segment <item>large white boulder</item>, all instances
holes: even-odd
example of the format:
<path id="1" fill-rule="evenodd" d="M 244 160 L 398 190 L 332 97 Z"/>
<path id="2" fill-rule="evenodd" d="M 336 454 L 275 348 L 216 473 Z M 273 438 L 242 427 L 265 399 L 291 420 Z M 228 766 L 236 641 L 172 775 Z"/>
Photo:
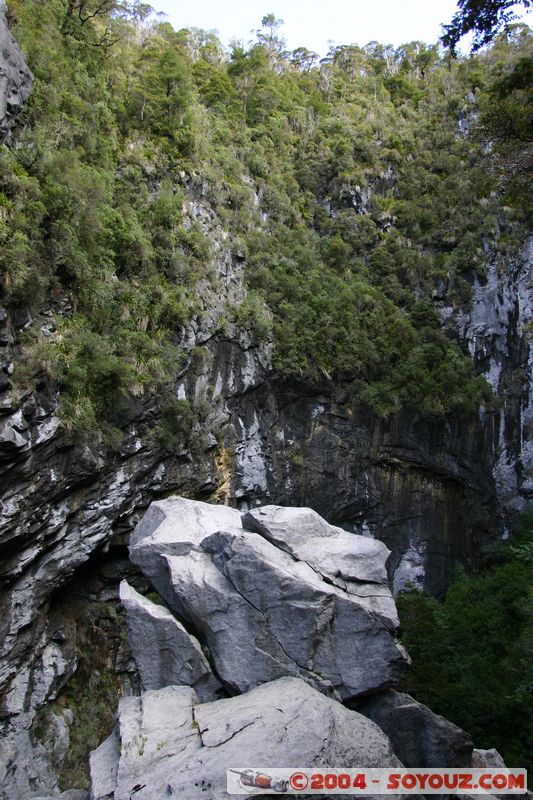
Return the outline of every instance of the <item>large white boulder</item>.
<path id="1" fill-rule="evenodd" d="M 226 792 L 227 768 L 322 767 L 397 767 L 402 765 L 393 752 L 389 740 L 373 722 L 321 694 L 299 679 L 284 678 L 255 688 L 247 694 L 206 704 L 198 704 L 193 690 L 187 687 L 173 687 L 144 693 L 141 697 L 127 697 L 120 701 L 116 729 L 112 737 L 91 754 L 91 800 L 106 800 L 111 796 L 116 800 L 160 800 L 167 797 L 208 800 L 223 800 L 230 797 Z"/>
<path id="2" fill-rule="evenodd" d="M 331 526 L 310 509 L 288 509 L 271 506 L 245 514 L 242 523 L 255 531 L 243 529 L 238 511 L 175 497 L 152 505 L 135 532 L 131 544 L 131 557 L 154 583 L 174 612 L 194 628 L 207 645 L 213 670 L 231 692 L 242 693 L 260 684 L 284 676 L 299 676 L 324 692 L 343 700 L 395 685 L 409 660 L 394 635 L 398 624 L 394 602 L 386 583 L 385 564 L 388 552 L 382 544 Z"/>

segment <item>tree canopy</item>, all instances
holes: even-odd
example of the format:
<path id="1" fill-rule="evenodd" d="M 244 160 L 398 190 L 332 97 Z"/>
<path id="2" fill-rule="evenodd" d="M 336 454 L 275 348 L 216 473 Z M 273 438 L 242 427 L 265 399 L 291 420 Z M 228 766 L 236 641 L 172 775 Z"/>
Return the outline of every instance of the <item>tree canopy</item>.
<path id="1" fill-rule="evenodd" d="M 515 11 L 519 5 L 529 10 L 533 4 L 532 0 L 458 0 L 458 10 L 449 24 L 443 26 L 442 43 L 454 52 L 459 41 L 466 34 L 473 33 L 472 51 L 474 52 L 492 42 L 496 35 L 507 29 L 516 18 Z"/>
<path id="2" fill-rule="evenodd" d="M 405 680 L 404 689 L 470 733 L 478 748 L 496 747 L 510 767 L 532 767 L 533 736 L 533 515 L 531 510 L 518 517 L 513 535 L 507 542 L 494 545 L 487 554 L 484 568 L 477 576 L 459 570 L 442 603 L 418 591 L 404 593 L 397 599 L 403 634 L 402 638 L 412 658 L 412 669 Z"/>
<path id="3" fill-rule="evenodd" d="M 435 46 L 412 40 L 397 48 L 375 42 L 334 46 L 322 61 L 304 47 L 286 53 L 279 19 L 267 14 L 249 47 L 236 42 L 228 53 L 212 33 L 176 29 L 148 13 L 145 4 L 89 0 L 10 0 L 10 16 L 36 80 L 17 147 L 0 151 L 0 259 L 5 303 L 52 309 L 57 332 L 25 340 L 28 370 L 55 383 L 60 392 L 63 420 L 75 432 L 106 430 L 113 440 L 120 426 L 121 412 L 136 397 L 161 393 L 161 386 L 171 387 L 183 358 L 175 344 L 186 326 L 202 315 L 206 285 L 216 291 L 216 265 L 209 235 L 186 215 L 187 202 L 202 200 L 225 233 L 229 248 L 242 259 L 248 299 L 241 309 L 226 308 L 220 317 L 221 332 L 229 319 L 263 338 L 273 338 L 273 373 L 293 380 L 343 382 L 353 402 L 384 418 L 404 408 L 429 420 L 477 413 L 480 405 L 492 402 L 490 389 L 440 318 L 440 305 L 461 309 L 470 303 L 474 275 L 482 280 L 491 252 L 508 259 L 521 239 L 524 185 L 506 186 L 487 156 L 486 139 L 466 134 L 466 128 L 496 128 L 504 118 L 493 101 L 501 85 L 512 85 L 513 101 L 527 113 L 522 76 L 511 73 L 531 49 L 531 34 L 525 30 L 476 58 L 452 60 Z"/>

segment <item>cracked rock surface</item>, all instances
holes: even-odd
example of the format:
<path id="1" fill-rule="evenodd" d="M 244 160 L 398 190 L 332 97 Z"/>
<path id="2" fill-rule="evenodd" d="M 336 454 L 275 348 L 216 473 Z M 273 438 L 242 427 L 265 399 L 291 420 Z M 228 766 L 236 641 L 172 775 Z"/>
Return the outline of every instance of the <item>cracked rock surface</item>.
<path id="1" fill-rule="evenodd" d="M 172 685 L 187 685 L 193 687 L 202 702 L 206 702 L 216 699 L 220 684 L 213 674 L 207 660 L 197 639 L 189 634 L 176 618 L 163 606 L 153 602 L 140 594 L 124 580 L 120 583 L 120 598 L 126 611 L 126 620 L 130 644 L 140 676 L 143 688 L 147 690 L 159 689 Z"/>
<path id="2" fill-rule="evenodd" d="M 384 545 L 329 525 L 316 513 L 308 509 L 291 509 L 268 506 L 243 516 L 229 508 L 174 497 L 152 505 L 133 535 L 130 547 L 130 559 L 141 567 L 175 613 L 192 626 L 208 647 L 213 669 L 231 693 L 243 693 L 258 685 L 287 675 L 300 677 L 327 694 L 344 699 L 395 685 L 409 659 L 395 637 L 398 623 L 395 606 L 386 582 L 385 563 L 388 553 Z"/>
<path id="3" fill-rule="evenodd" d="M 15 125 L 19 114 L 32 89 L 32 76 L 26 64 L 24 56 L 9 30 L 6 19 L 6 9 L 4 0 L 0 0 L 0 143 L 4 142 Z"/>
<path id="4" fill-rule="evenodd" d="M 112 736 L 91 754 L 92 800 L 130 800 L 158 800 L 167 796 L 187 799 L 218 800 L 231 797 L 226 792 L 226 770 L 254 764 L 261 768 L 278 767 L 342 765 L 348 767 L 389 767 L 402 766 L 391 747 L 389 740 L 373 722 L 323 695 L 298 678 L 283 678 L 254 689 L 240 696 L 199 705 L 194 692 L 190 687 L 170 687 L 157 691 L 146 692 L 140 697 L 123 698 L 120 702 L 116 728 Z"/>

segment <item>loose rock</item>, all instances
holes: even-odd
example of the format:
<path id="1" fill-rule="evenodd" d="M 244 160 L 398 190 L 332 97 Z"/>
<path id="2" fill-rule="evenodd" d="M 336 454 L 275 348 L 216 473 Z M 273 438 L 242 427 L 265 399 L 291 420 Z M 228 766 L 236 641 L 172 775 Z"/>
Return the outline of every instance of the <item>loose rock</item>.
<path id="1" fill-rule="evenodd" d="M 231 692 L 245 692 L 259 684 L 284 676 L 300 676 L 320 690 L 343 699 L 395 685 L 409 660 L 394 636 L 398 624 L 395 606 L 387 586 L 384 565 L 389 551 L 381 544 L 328 525 L 319 515 L 307 509 L 266 508 L 244 515 L 243 523 L 261 532 L 243 530 L 239 513 L 233 510 L 175 497 L 152 505 L 136 530 L 131 543 L 131 556 L 164 596 L 172 610 L 194 627 L 206 644 L 216 673 Z"/>
<path id="2" fill-rule="evenodd" d="M 482 749 L 474 748 L 472 755 L 472 767 L 477 768 L 506 768 L 506 765 L 501 755 L 495 748 L 487 749 Z"/>
<path id="3" fill-rule="evenodd" d="M 186 685 L 194 687 L 201 701 L 206 702 L 217 698 L 216 692 L 221 686 L 214 676 L 199 643 L 195 637 L 191 636 L 166 608 L 151 601 L 137 592 L 124 579 L 120 585 L 120 598 L 126 610 L 126 619 L 130 643 L 144 689 L 159 689 L 172 685 Z"/>
<path id="4" fill-rule="evenodd" d="M 402 761 L 406 767 L 441 767 L 458 768 L 471 766 L 473 745 L 470 737 L 466 732 L 417 701 L 407 694 L 394 691 L 389 691 L 367 698 L 357 705 L 357 710 L 377 724 L 391 740 L 394 751 Z"/>
<path id="5" fill-rule="evenodd" d="M 218 800 L 229 797 L 226 791 L 226 770 L 232 767 L 292 767 L 296 766 L 401 767 L 386 736 L 369 720 L 321 694 L 299 679 L 284 678 L 257 688 L 247 694 L 198 706 L 193 690 L 182 687 L 172 687 L 121 699 L 113 745 L 107 740 L 91 757 L 92 800 L 107 800 L 109 784 L 113 783 L 114 800 L 157 800 L 169 796 Z M 102 765 L 106 765 L 106 781 L 102 781 Z"/>

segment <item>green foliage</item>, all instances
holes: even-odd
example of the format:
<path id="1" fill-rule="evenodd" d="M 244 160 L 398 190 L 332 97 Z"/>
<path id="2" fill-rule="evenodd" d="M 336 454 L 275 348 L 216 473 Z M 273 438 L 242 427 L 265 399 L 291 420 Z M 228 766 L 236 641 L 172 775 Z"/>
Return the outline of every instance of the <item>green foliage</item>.
<path id="1" fill-rule="evenodd" d="M 533 63 L 529 30 L 525 26 L 515 25 L 505 41 L 497 40 L 489 58 L 489 69 L 480 99 L 481 117 L 481 126 L 478 134 L 486 146 L 490 147 L 491 157 L 489 164 L 492 173 L 497 177 L 498 183 L 507 203 L 517 206 L 531 220 L 533 216 L 533 204 L 530 189 L 533 166 Z M 512 57 L 508 59 L 508 38 L 513 40 Z"/>
<path id="2" fill-rule="evenodd" d="M 242 330 L 253 334 L 258 342 L 266 342 L 270 339 L 272 332 L 272 320 L 266 308 L 262 296 L 251 289 L 242 302 L 232 308 L 230 307 L 228 311 L 233 322 Z"/>
<path id="3" fill-rule="evenodd" d="M 87 773 L 89 753 L 98 746 L 112 731 L 115 711 L 120 692 L 120 678 L 105 667 L 100 671 L 88 672 L 85 666 L 81 666 L 69 684 L 65 698 L 73 712 L 74 718 L 70 733 L 70 741 L 68 753 L 59 773 L 60 785 L 66 789 L 75 786 L 81 788 L 90 788 Z"/>
<path id="4" fill-rule="evenodd" d="M 492 549 L 489 565 L 480 575 L 471 575 L 459 570 L 442 604 L 418 591 L 401 594 L 397 602 L 401 620 L 402 640 L 411 655 L 413 665 L 403 685 L 404 689 L 469 732 L 479 748 L 498 748 L 509 766 L 531 767 L 533 742 L 533 512 L 522 514 L 510 540 Z"/>
<path id="5" fill-rule="evenodd" d="M 174 343 L 180 341 L 183 327 L 202 314 L 205 291 L 218 292 L 214 263 L 218 253 L 202 227 L 185 214 L 185 201 L 201 197 L 227 230 L 237 258 L 244 259 L 249 296 L 241 305 L 224 308 L 220 331 L 232 324 L 251 330 L 259 341 L 273 340 L 276 373 L 311 380 L 331 379 L 349 382 L 354 400 L 385 416 L 406 405 L 429 417 L 472 412 L 488 398 L 487 386 L 475 376 L 471 362 L 442 331 L 439 316 L 428 312 L 423 324 L 417 316 L 419 305 L 435 306 L 436 285 L 445 285 L 448 305 L 468 305 L 473 273 L 482 278 L 489 245 L 507 257 L 519 232 L 517 212 L 503 209 L 478 141 L 458 134 L 458 118 L 474 110 L 468 93 L 478 88 L 488 130 L 496 130 L 511 102 L 518 133 L 526 130 L 529 121 L 526 50 L 531 37 L 523 31 L 480 58 L 453 63 L 435 47 L 412 41 L 396 49 L 378 44 L 335 46 L 321 63 L 304 47 L 287 55 L 276 16 L 265 15 L 255 43 L 225 53 L 214 35 L 196 30 L 174 31 L 169 23 L 148 19 L 149 9 L 144 3 L 9 0 L 10 19 L 36 80 L 26 112 L 27 126 L 14 149 L 0 151 L 0 261 L 6 302 L 39 310 L 45 302 L 53 310 L 58 334 L 34 341 L 26 356 L 59 386 L 65 425 L 78 434 L 102 430 L 114 441 L 135 399 L 172 385 L 181 356 Z"/>
<path id="6" fill-rule="evenodd" d="M 179 453 L 189 441 L 196 417 L 195 412 L 188 401 L 175 398 L 167 391 L 160 405 L 157 425 L 151 430 L 151 440 L 162 450 L 171 453 Z"/>
<path id="7" fill-rule="evenodd" d="M 459 9 L 448 25 L 443 26 L 444 33 L 441 39 L 444 45 L 454 51 L 457 44 L 464 35 L 472 32 L 474 36 L 472 50 L 475 51 L 491 42 L 499 31 L 505 30 L 516 17 L 515 10 L 520 5 L 529 10 L 533 3 L 529 0 L 459 0 L 458 5 Z"/>

